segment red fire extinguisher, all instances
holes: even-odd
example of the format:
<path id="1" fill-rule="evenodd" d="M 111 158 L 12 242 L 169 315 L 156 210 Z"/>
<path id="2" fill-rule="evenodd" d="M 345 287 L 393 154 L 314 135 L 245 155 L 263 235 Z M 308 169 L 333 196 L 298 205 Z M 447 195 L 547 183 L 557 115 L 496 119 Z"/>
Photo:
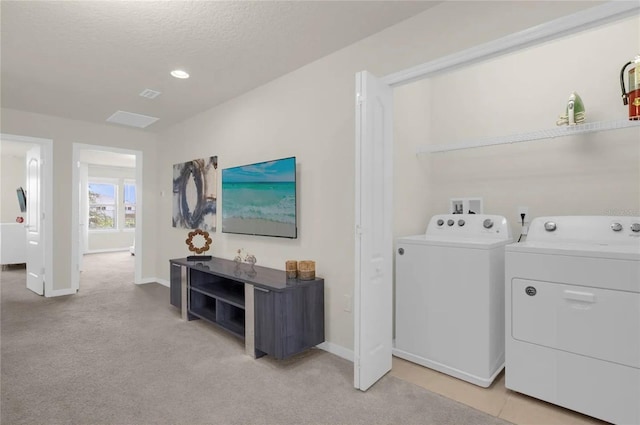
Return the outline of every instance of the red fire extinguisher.
<path id="1" fill-rule="evenodd" d="M 634 60 L 627 63 L 622 67 L 620 75 L 620 81 L 622 93 L 623 103 L 629 106 L 629 120 L 640 120 L 640 54 L 634 58 Z M 626 90 L 624 84 L 624 75 L 626 68 L 630 65 L 635 65 L 628 72 L 628 93 Z"/>

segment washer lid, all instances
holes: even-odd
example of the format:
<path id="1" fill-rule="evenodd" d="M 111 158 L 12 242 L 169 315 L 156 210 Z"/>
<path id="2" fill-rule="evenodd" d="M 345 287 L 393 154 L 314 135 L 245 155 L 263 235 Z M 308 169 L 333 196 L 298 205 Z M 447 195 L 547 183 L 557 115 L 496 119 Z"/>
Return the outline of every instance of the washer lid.
<path id="1" fill-rule="evenodd" d="M 450 236 L 415 235 L 397 239 L 397 244 L 423 245 L 432 246 L 453 247 L 471 249 L 492 249 L 512 243 L 512 239 L 503 240 L 489 239 L 482 239 L 463 237 L 454 238 Z"/>

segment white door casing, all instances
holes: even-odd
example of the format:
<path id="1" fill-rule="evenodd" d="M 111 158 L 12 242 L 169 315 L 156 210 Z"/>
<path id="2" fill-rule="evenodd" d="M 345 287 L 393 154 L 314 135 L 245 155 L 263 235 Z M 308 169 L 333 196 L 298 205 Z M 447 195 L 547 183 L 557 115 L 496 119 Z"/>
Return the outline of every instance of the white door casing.
<path id="1" fill-rule="evenodd" d="M 381 82 L 370 73 L 364 71 L 356 74 L 356 149 L 355 256 L 354 338 L 354 386 L 362 391 L 366 390 L 391 369 L 392 361 L 392 258 L 393 254 L 392 235 L 392 100 L 393 92 L 391 87 Z"/>
<path id="2" fill-rule="evenodd" d="M 79 227 L 78 254 L 77 259 L 79 272 L 83 271 L 83 257 L 88 248 L 88 222 L 89 210 L 88 187 L 88 165 L 83 163 L 77 162 L 77 166 L 79 169 L 79 181 L 78 185 L 79 207 L 78 217 L 79 221 L 78 225 Z"/>
<path id="3" fill-rule="evenodd" d="M 0 133 L 0 140 L 21 143 L 27 143 L 31 145 L 38 145 L 40 148 L 40 155 L 42 159 L 40 163 L 40 192 L 39 207 L 45 218 L 48 223 L 52 223 L 53 213 L 53 169 L 51 165 L 53 162 L 53 140 L 34 137 L 17 135 L 6 133 Z M 40 236 L 43 253 L 43 262 L 46 273 L 44 277 L 44 296 L 51 297 L 68 294 L 65 289 L 54 289 L 53 241 L 51 225 L 46 225 L 41 228 Z"/>
<path id="4" fill-rule="evenodd" d="M 144 243 L 142 239 L 143 235 L 143 202 L 144 198 L 143 171 L 143 152 L 141 151 L 98 145 L 77 143 L 73 143 L 72 150 L 72 184 L 77 190 L 72 191 L 71 244 L 71 288 L 74 293 L 80 289 L 80 273 L 82 266 L 81 256 L 88 245 L 87 239 L 88 217 L 88 198 L 84 201 L 85 205 L 81 206 L 81 192 L 86 191 L 87 187 L 88 172 L 85 163 L 78 166 L 81 150 L 85 150 L 112 152 L 136 156 L 136 212 L 135 243 L 135 263 L 134 284 L 156 282 L 155 278 L 142 279 L 142 263 Z M 84 231 L 80 230 L 84 221 Z M 83 220 L 80 215 L 86 215 Z M 84 179 L 84 184 L 80 182 Z"/>
<path id="5" fill-rule="evenodd" d="M 37 144 L 26 153 L 26 188 L 27 206 L 26 217 L 27 253 L 27 288 L 40 295 L 44 295 L 44 244 L 42 239 L 44 222 L 44 215 L 41 209 L 40 201 L 41 195 L 42 167 L 41 148 Z"/>

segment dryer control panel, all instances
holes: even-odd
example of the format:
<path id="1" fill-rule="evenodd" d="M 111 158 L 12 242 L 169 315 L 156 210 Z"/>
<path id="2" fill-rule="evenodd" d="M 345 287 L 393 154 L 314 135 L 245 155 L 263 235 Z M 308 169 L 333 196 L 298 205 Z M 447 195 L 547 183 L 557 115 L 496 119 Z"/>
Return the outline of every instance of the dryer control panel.
<path id="1" fill-rule="evenodd" d="M 470 238 L 485 238 L 503 240 L 511 239 L 511 230 L 505 217 L 496 215 L 476 214 L 443 214 L 433 216 L 428 225 L 426 232 L 426 236 L 439 236 Z"/>
<path id="2" fill-rule="evenodd" d="M 629 245 L 640 245 L 640 217 L 626 216 L 551 216 L 547 217 L 537 217 L 531 222 L 527 242 L 554 242 L 599 244 L 606 245 L 612 244 Z"/>

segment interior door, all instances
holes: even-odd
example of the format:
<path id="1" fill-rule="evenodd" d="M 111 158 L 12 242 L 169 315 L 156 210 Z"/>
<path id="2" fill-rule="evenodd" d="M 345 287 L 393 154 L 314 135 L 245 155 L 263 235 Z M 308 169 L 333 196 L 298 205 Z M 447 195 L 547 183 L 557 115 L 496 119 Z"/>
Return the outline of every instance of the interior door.
<path id="1" fill-rule="evenodd" d="M 27 288 L 40 295 L 44 295 L 44 245 L 42 240 L 43 230 L 43 214 L 41 208 L 41 186 L 42 168 L 41 149 L 37 144 L 26 153 L 26 175 L 27 179 L 26 186 L 27 210 L 26 215 L 27 253 L 26 251 L 27 263 Z"/>
<path id="2" fill-rule="evenodd" d="M 354 314 L 354 386 L 362 391 L 366 390 L 391 369 L 392 359 L 392 250 L 392 88 L 365 71 L 356 74 L 356 183 L 355 218 L 356 232 Z"/>

